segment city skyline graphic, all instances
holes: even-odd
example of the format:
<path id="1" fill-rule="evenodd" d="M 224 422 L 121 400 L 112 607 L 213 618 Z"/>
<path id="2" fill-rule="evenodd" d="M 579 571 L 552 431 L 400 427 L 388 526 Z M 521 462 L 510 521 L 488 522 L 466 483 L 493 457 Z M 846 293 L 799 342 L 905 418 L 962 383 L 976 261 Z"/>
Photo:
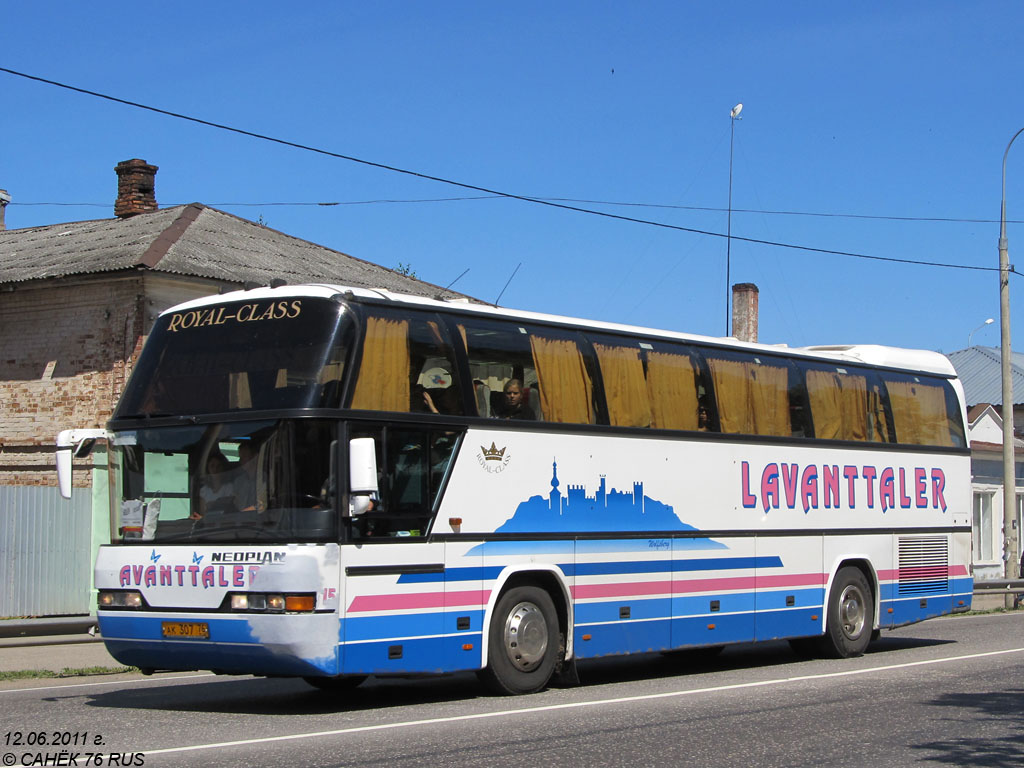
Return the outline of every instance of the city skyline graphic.
<path id="1" fill-rule="evenodd" d="M 560 489 L 561 483 L 557 474 L 557 459 L 552 468 L 551 487 L 546 496 L 537 494 L 520 503 L 512 517 L 496 530 L 500 533 L 519 533 L 545 531 L 692 531 L 698 529 L 683 522 L 676 514 L 672 506 L 645 495 L 643 481 L 634 480 L 630 492 L 607 488 L 606 475 L 600 475 L 598 487 L 592 496 L 587 496 L 585 485 L 568 485 L 564 494 Z"/>

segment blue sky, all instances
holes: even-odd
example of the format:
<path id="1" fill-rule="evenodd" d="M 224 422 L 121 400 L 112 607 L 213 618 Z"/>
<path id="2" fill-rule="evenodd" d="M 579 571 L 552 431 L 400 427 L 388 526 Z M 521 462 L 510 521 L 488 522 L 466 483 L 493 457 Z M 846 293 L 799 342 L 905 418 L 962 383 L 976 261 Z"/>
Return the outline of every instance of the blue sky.
<path id="1" fill-rule="evenodd" d="M 358 158 L 524 196 L 593 201 L 574 205 L 725 235 L 729 186 L 730 108 L 743 102 L 733 148 L 733 236 L 890 258 L 997 268 L 1001 160 L 1008 141 L 1024 124 L 1024 58 L 1019 55 L 1024 6 L 1010 2 L 721 2 L 564 2 L 197 3 L 185 0 L 172 4 L 7 3 L 0 20 L 0 67 Z M 13 195 L 6 216 L 8 229 L 112 216 L 116 162 L 138 156 L 160 167 L 155 188 L 161 206 L 197 201 L 385 266 L 408 265 L 427 281 L 451 287 L 492 302 L 520 264 L 500 303 L 505 306 L 713 335 L 725 333 L 726 239 L 571 212 L 510 199 L 436 200 L 478 193 L 176 120 L 0 72 L 0 185 Z M 876 343 L 954 351 L 990 316 L 998 321 L 975 332 L 973 343 L 999 346 L 998 273 L 909 265 L 731 241 L 731 282 L 754 282 L 760 289 L 760 339 L 787 344 Z M 1024 261 L 1024 138 L 1010 153 L 1007 188 L 1010 261 Z M 1014 348 L 1024 348 L 1024 278 L 1011 276 Z M 983 221 L 907 221 L 881 217 Z"/>

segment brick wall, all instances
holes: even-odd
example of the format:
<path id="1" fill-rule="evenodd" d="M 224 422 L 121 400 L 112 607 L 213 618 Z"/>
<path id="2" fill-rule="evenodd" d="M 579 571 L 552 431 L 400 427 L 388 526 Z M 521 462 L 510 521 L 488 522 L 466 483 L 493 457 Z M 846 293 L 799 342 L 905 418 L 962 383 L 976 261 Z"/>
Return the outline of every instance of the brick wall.
<path id="1" fill-rule="evenodd" d="M 92 281 L 21 287 L 0 293 L 0 485 L 56 485 L 54 459 L 55 437 L 59 430 L 76 427 L 102 427 L 108 420 L 140 348 L 144 325 L 143 285 L 141 276 L 111 279 L 109 275 Z M 75 486 L 88 486 L 90 460 L 76 461 Z"/>

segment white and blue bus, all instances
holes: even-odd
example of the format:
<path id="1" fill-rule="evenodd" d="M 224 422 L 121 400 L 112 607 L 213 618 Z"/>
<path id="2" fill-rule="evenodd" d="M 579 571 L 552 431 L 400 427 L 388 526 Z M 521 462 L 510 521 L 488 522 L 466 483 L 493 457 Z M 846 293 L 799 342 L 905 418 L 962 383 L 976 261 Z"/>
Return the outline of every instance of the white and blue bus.
<path id="1" fill-rule="evenodd" d="M 106 430 L 61 433 L 57 458 L 65 486 L 72 452 L 99 435 L 108 440 L 112 543 L 100 549 L 95 571 L 100 632 L 112 657 L 145 670 L 212 670 L 223 673 L 302 677 L 321 689 L 351 687 L 367 677 L 476 670 L 499 693 L 539 691 L 556 675 L 572 680 L 577 659 L 781 639 L 837 658 L 859 655 L 879 631 L 970 608 L 971 502 L 963 393 L 950 363 L 940 354 L 874 346 L 785 348 L 327 285 L 258 289 L 195 300 L 161 314 Z"/>

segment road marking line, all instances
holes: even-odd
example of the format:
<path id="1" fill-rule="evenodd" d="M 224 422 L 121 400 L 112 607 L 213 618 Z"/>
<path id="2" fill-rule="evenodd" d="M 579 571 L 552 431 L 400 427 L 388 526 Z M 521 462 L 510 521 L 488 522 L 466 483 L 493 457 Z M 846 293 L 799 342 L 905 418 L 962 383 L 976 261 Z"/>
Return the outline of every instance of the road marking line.
<path id="1" fill-rule="evenodd" d="M 532 714 L 562 710 L 675 698 L 699 694 L 787 684 L 800 681 L 819 680 L 946 663 L 1024 652 L 1024 648 L 1010 649 L 873 667 L 861 669 L 810 675 L 803 675 L 759 681 L 615 698 L 547 705 L 510 710 L 371 725 L 324 731 L 177 747 L 145 751 L 146 756 L 225 748 L 331 736 L 335 736 L 484 719 Z"/>

